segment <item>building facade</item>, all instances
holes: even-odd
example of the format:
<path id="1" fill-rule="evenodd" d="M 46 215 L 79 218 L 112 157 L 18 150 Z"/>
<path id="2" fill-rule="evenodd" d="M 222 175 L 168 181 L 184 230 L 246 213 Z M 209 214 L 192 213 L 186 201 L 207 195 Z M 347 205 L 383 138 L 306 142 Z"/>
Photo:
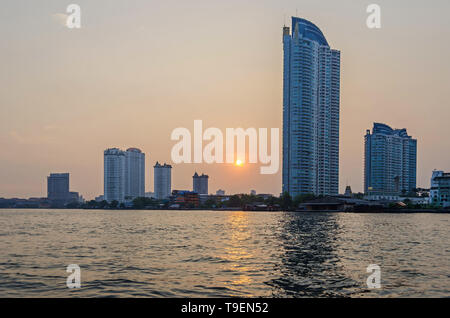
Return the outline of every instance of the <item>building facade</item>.
<path id="1" fill-rule="evenodd" d="M 70 201 L 71 197 L 69 187 L 69 173 L 51 173 L 47 178 L 47 198 L 52 202 L 58 204 L 64 204 Z"/>
<path id="2" fill-rule="evenodd" d="M 128 199 L 132 199 L 145 196 L 145 155 L 140 149 L 134 148 L 129 148 L 126 152 L 126 166 L 125 189 L 125 197 Z"/>
<path id="3" fill-rule="evenodd" d="M 434 170 L 432 176 L 431 180 L 430 197 L 430 204 L 443 207 L 450 207 L 450 173 L 446 173 L 442 171 L 438 171 Z"/>
<path id="4" fill-rule="evenodd" d="M 406 129 L 393 129 L 387 125 L 379 123 L 374 123 L 372 133 L 368 129 L 365 136 L 364 182 L 365 193 L 369 195 L 400 195 L 411 191 L 416 188 L 417 147 L 417 140 L 408 135 Z"/>
<path id="5" fill-rule="evenodd" d="M 126 153 L 118 148 L 111 148 L 104 151 L 104 199 L 109 202 L 116 201 L 120 202 L 124 202 L 125 198 L 125 189 L 126 167 Z"/>
<path id="6" fill-rule="evenodd" d="M 309 21 L 292 16 L 292 35 L 289 27 L 283 27 L 283 45 L 284 51 L 283 82 L 283 161 L 282 188 L 292 196 L 310 193 L 318 195 L 337 195 L 339 186 L 339 124 L 340 102 L 340 51 L 331 49 L 327 41 L 319 28 Z"/>
<path id="7" fill-rule="evenodd" d="M 145 197 L 145 155 L 140 149 L 134 148 L 130 148 L 125 151 L 115 148 L 111 148 L 104 151 L 104 199 L 109 202 L 116 201 L 121 203 L 128 200 L 129 201 L 137 197 Z"/>
<path id="8" fill-rule="evenodd" d="M 208 194 L 208 182 L 209 176 L 204 174 L 200 175 L 196 174 L 198 173 L 196 171 L 193 177 L 193 191 L 199 194 Z"/>
<path id="9" fill-rule="evenodd" d="M 175 190 L 172 192 L 172 196 L 171 201 L 175 204 L 181 207 L 186 208 L 198 208 L 200 204 L 200 197 L 198 193 L 197 192 L 189 191 L 183 191 Z"/>
<path id="10" fill-rule="evenodd" d="M 170 198 L 171 193 L 171 172 L 172 166 L 167 164 L 161 165 L 158 161 L 154 167 L 154 192 L 155 198 L 161 200 Z"/>

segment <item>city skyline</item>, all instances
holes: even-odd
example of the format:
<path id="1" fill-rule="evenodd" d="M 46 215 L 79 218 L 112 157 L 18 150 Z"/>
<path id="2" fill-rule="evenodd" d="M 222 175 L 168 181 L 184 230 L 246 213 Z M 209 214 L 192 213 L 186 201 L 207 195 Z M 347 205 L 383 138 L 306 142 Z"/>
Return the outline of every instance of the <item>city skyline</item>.
<path id="1" fill-rule="evenodd" d="M 83 14 L 82 30 L 68 30 L 53 20 L 52 16 L 66 9 L 59 3 L 35 4 L 8 3 L 3 13 L 0 32 L 3 36 L 1 67 L 6 71 L 0 76 L 1 120 L 0 146 L 7 150 L 0 160 L 0 197 L 45 197 L 42 177 L 52 171 L 70 171 L 72 184 L 88 198 L 93 198 L 102 192 L 102 160 L 98 160 L 101 151 L 111 146 L 122 148 L 133 145 L 147 152 L 146 166 L 151 167 L 157 160 L 170 163 L 170 130 L 180 126 L 189 127 L 194 119 L 202 118 L 206 125 L 218 127 L 281 127 L 282 85 L 282 57 L 280 29 L 299 8 L 298 15 L 315 23 L 326 34 L 331 46 L 342 51 L 340 193 L 348 183 L 356 193 L 363 190 L 363 145 L 361 136 L 372 122 L 386 122 L 395 127 L 407 127 L 410 134 L 419 137 L 420 150 L 418 154 L 418 187 L 428 187 L 431 170 L 436 169 L 448 171 L 449 145 L 449 128 L 444 121 L 450 115 L 446 102 L 450 96 L 445 87 L 450 75 L 449 65 L 440 62 L 450 53 L 450 45 L 427 35 L 440 33 L 445 39 L 450 33 L 449 21 L 444 17 L 450 6 L 448 2 L 436 1 L 433 11 L 418 1 L 379 2 L 383 16 L 382 29 L 372 31 L 366 27 L 366 5 L 345 1 L 339 3 L 306 1 L 301 4 L 291 1 L 270 2 L 262 1 L 257 4 L 228 3 L 196 1 L 186 4 L 153 6 L 143 1 L 137 1 L 124 17 L 121 12 L 126 6 L 115 1 L 94 3 L 79 1 Z M 231 165 L 174 165 L 173 188 L 189 188 L 192 172 L 196 170 L 215 176 L 210 185 L 211 190 L 222 188 L 228 193 L 239 193 L 254 189 L 261 193 L 279 194 L 281 190 L 281 172 L 273 176 L 260 176 L 257 164 L 238 167 Z M 151 189 L 152 174 L 146 173 L 146 188 Z M 421 46 L 414 45 L 417 37 L 423 42 Z M 231 16 L 235 21 L 231 27 L 228 22 Z M 172 24 L 173 18 L 184 25 Z M 239 4 L 240 10 L 236 11 L 233 6 Z M 8 12 L 14 12 L 13 20 Z"/>

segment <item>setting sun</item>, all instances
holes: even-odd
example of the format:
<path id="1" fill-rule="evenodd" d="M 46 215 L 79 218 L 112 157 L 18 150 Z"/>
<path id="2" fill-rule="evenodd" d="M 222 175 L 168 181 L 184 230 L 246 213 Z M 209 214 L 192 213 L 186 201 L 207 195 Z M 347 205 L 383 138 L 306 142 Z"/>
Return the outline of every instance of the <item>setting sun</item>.
<path id="1" fill-rule="evenodd" d="M 235 164 L 237 166 L 243 166 L 243 161 L 238 159 Z"/>

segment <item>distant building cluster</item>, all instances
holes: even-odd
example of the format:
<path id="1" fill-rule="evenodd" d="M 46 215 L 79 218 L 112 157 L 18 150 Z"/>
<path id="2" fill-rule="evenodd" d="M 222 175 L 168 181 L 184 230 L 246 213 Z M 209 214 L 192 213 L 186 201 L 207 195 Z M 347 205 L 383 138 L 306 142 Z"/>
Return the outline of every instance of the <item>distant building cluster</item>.
<path id="1" fill-rule="evenodd" d="M 47 197 L 32 197 L 28 199 L 15 198 L 7 199 L 0 198 L 0 208 L 56 208 L 71 207 L 72 203 L 75 208 L 80 204 L 85 202 L 84 198 L 77 192 L 70 191 L 70 173 L 51 173 L 47 178 Z"/>
<path id="2" fill-rule="evenodd" d="M 299 195 L 309 194 L 329 196 L 338 195 L 339 159 L 340 70 L 340 52 L 331 48 L 321 30 L 311 22 L 297 17 L 292 17 L 292 27 L 283 26 L 283 155 L 282 190 L 293 198 Z M 434 171 L 430 189 L 417 189 L 417 140 L 409 136 L 406 129 L 394 129 L 384 123 L 374 123 L 372 131 L 367 130 L 365 137 L 364 168 L 364 196 L 367 200 L 392 202 L 403 200 L 416 204 L 430 204 L 440 206 L 449 206 L 449 175 L 441 171 Z M 349 198 L 355 196 L 348 185 L 343 196 Z"/>
<path id="3" fill-rule="evenodd" d="M 193 177 L 193 191 L 172 190 L 172 166 L 168 164 L 156 162 L 153 168 L 154 174 L 154 192 L 145 192 L 145 155 L 140 149 L 134 148 L 130 148 L 125 151 L 115 148 L 111 148 L 104 151 L 104 194 L 96 198 L 96 201 L 106 201 L 110 203 L 116 200 L 118 203 L 131 202 L 134 198 L 142 197 L 153 198 L 159 200 L 169 200 L 175 198 L 176 204 L 197 206 L 200 201 L 199 196 L 208 195 L 208 175 L 195 173 Z"/>
<path id="4" fill-rule="evenodd" d="M 123 151 L 117 148 L 112 148 L 104 151 L 104 199 L 109 202 L 116 201 L 123 202 L 127 199 L 133 199 L 137 197 L 143 197 L 145 194 L 145 154 L 136 148 L 130 148 L 125 151 Z"/>

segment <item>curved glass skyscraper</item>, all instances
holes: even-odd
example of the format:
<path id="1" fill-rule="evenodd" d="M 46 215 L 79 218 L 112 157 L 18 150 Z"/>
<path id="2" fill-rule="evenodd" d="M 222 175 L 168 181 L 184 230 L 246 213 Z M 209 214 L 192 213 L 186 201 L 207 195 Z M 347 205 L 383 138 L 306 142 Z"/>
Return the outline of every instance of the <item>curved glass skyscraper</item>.
<path id="1" fill-rule="evenodd" d="M 317 195 L 338 194 L 339 182 L 339 122 L 340 100 L 340 52 L 330 48 L 326 39 L 318 27 L 306 20 L 292 16 L 292 35 L 288 26 L 283 28 L 284 65 L 283 112 L 283 192 L 288 192 L 292 197 L 301 194 L 312 193 Z"/>

